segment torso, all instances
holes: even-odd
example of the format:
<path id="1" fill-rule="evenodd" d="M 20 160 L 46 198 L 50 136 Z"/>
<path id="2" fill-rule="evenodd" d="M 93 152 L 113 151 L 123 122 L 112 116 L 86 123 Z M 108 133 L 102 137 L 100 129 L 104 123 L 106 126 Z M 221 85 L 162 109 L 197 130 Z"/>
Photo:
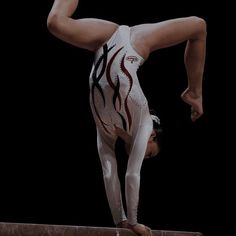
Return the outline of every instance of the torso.
<path id="1" fill-rule="evenodd" d="M 139 84 L 136 72 L 144 60 L 132 47 L 130 43 L 130 30 L 128 26 L 120 26 L 119 28 L 112 36 L 95 54 L 95 58 L 92 70 L 90 76 L 90 104 L 97 127 L 105 134 L 109 136 L 115 136 L 115 132 L 114 125 L 123 129 L 131 135 L 133 131 L 137 126 L 136 122 L 139 122 L 142 112 L 149 114 L 148 103 Z"/>

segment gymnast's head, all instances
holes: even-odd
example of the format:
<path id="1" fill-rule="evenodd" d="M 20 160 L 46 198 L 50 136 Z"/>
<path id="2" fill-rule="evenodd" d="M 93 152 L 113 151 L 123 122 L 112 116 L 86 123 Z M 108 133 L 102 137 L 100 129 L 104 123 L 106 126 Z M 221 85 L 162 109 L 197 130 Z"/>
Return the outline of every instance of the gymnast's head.
<path id="1" fill-rule="evenodd" d="M 162 144 L 162 135 L 163 131 L 160 122 L 160 120 L 156 114 L 155 110 L 150 110 L 150 114 L 153 122 L 153 129 L 147 144 L 146 153 L 145 151 L 145 156 L 144 158 L 146 159 L 155 157 L 160 152 Z"/>

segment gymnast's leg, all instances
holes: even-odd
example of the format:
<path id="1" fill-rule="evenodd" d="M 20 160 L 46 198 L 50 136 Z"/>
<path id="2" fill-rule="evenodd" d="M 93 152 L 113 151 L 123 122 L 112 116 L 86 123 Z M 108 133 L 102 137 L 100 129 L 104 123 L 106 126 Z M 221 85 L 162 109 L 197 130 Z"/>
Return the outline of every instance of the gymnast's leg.
<path id="1" fill-rule="evenodd" d="M 117 29 L 118 25 L 112 22 L 104 20 L 91 18 L 79 19 L 72 19 L 72 15 L 75 11 L 78 5 L 79 0 L 55 0 L 50 12 L 48 16 L 47 23 L 48 28 L 51 33 L 60 39 L 77 47 L 87 49 L 91 51 L 95 51 L 103 45 L 111 36 Z"/>
<path id="2" fill-rule="evenodd" d="M 206 22 L 201 18 L 193 16 L 194 17 L 187 17 L 168 20 L 159 23 L 138 25 L 131 28 L 131 42 L 136 51 L 146 59 L 151 52 L 159 49 L 168 47 L 187 41 L 184 57 L 184 60 L 188 78 L 188 86 L 181 96 L 185 102 L 191 105 L 191 118 L 193 122 L 203 114 L 202 99 L 202 84 L 205 61 L 206 39 Z"/>

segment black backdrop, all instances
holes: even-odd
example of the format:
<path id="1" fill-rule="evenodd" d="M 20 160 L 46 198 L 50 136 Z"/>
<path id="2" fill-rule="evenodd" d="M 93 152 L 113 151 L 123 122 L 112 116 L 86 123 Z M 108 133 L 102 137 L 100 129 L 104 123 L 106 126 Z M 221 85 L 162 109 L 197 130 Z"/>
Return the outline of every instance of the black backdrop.
<path id="1" fill-rule="evenodd" d="M 7 29 L 7 52 L 3 66 L 6 71 L 4 78 L 3 104 L 4 112 L 1 173 L 1 202 L 0 221 L 101 226 L 114 226 L 107 202 L 103 182 L 101 168 L 96 149 L 96 133 L 89 106 L 88 96 L 89 92 L 88 80 L 93 54 L 85 50 L 78 49 L 55 38 L 46 29 L 46 19 L 53 1 L 29 1 L 15 6 L 6 20 L 9 25 Z M 226 154 L 221 145 L 229 140 L 221 133 L 222 119 L 219 114 L 219 104 L 222 114 L 227 105 L 221 106 L 222 98 L 219 93 L 223 94 L 227 78 L 221 79 L 219 57 L 222 49 L 217 45 L 218 31 L 222 24 L 220 18 L 216 17 L 219 7 L 207 6 L 204 1 L 192 2 L 158 2 L 151 0 L 143 2 L 129 1 L 130 6 L 126 6 L 127 2 L 123 0 L 116 2 L 105 0 L 99 1 L 81 0 L 79 11 L 76 11 L 75 16 L 86 17 L 96 17 L 114 21 L 120 24 L 132 25 L 147 22 L 156 22 L 176 17 L 194 15 L 202 17 L 207 21 L 208 27 L 207 52 L 203 91 L 205 115 L 194 124 L 190 120 L 190 111 L 188 106 L 181 101 L 180 96 L 187 83 L 183 62 L 184 44 L 154 52 L 139 71 L 140 82 L 151 107 L 156 109 L 161 119 L 164 130 L 164 147 L 158 158 L 145 161 L 142 167 L 139 212 L 139 221 L 155 229 L 201 231 L 205 236 L 212 235 L 220 224 L 225 202 L 220 196 L 222 192 L 226 193 L 225 187 L 227 183 L 223 177 L 224 163 L 221 158 Z M 124 162 L 119 154 L 121 168 L 124 172 Z"/>

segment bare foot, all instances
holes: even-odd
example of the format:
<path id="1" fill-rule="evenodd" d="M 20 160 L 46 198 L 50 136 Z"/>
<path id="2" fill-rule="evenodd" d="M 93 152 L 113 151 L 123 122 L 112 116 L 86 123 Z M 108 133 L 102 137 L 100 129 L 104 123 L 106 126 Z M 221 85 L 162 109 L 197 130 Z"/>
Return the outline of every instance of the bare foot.
<path id="1" fill-rule="evenodd" d="M 136 224 L 134 225 L 130 225 L 129 227 L 132 231 L 141 236 L 152 236 L 152 232 L 150 228 L 142 224 Z"/>
<path id="2" fill-rule="evenodd" d="M 188 89 L 186 89 L 181 95 L 182 100 L 191 106 L 191 119 L 193 122 L 197 120 L 198 118 L 202 116 L 203 112 L 202 100 L 202 96 L 197 96 L 195 93 Z"/>

